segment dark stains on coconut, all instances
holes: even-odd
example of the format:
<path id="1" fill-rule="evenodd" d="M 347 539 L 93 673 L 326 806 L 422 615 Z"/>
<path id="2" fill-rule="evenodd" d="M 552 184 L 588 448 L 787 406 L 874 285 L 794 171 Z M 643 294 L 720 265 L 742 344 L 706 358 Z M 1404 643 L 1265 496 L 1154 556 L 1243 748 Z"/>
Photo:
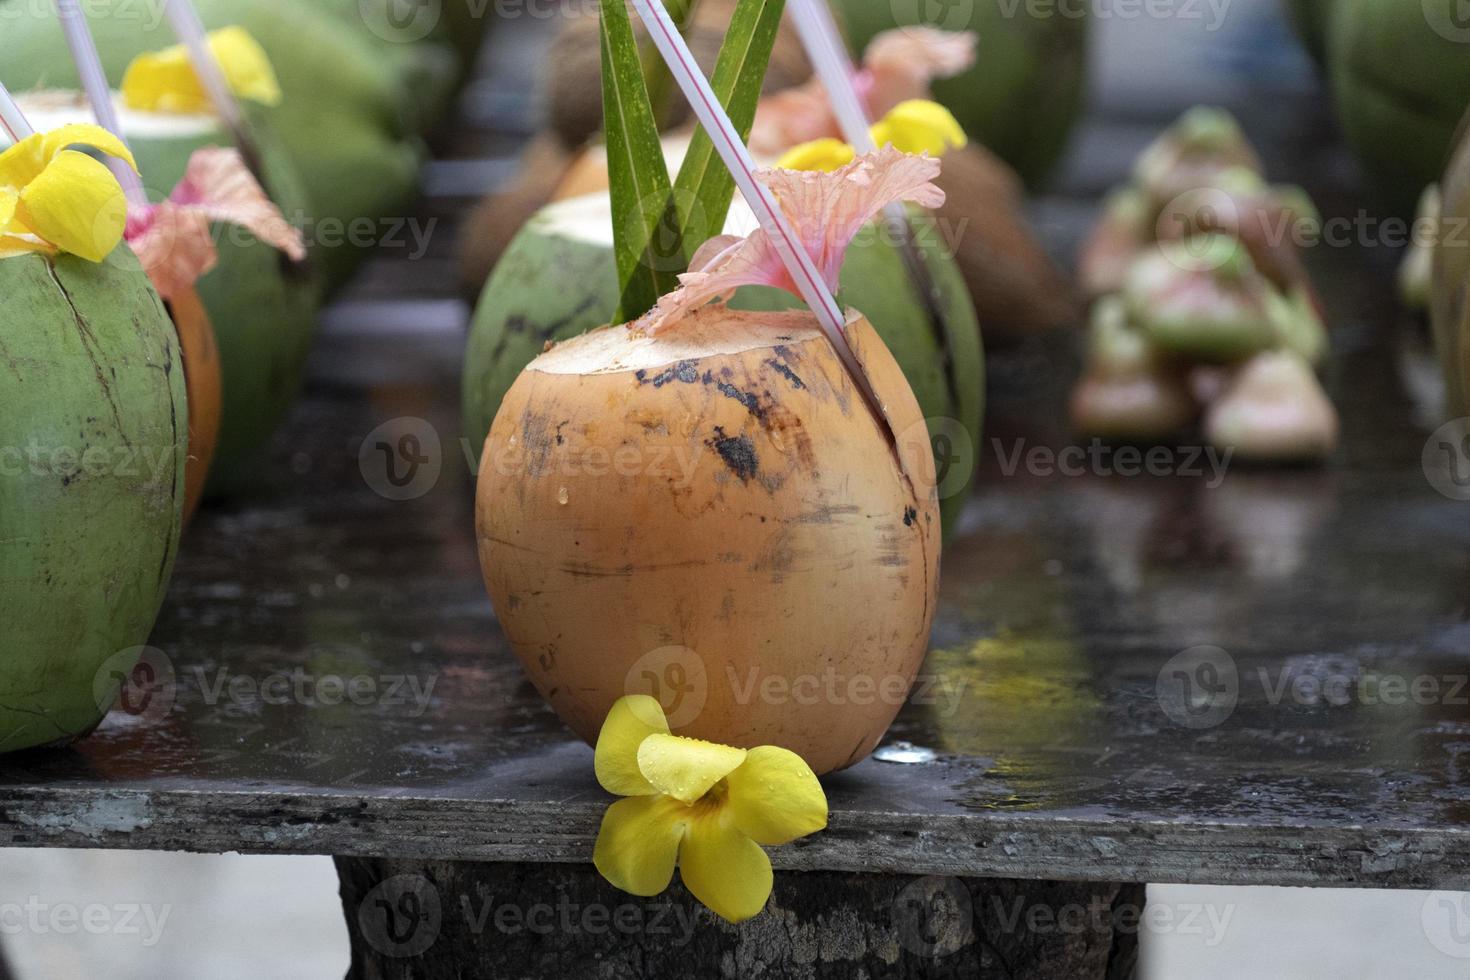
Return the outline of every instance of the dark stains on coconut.
<path id="1" fill-rule="evenodd" d="M 745 484 L 758 475 L 759 462 L 753 443 L 746 435 L 728 436 L 723 427 L 715 426 L 713 439 L 707 440 L 706 444 L 718 454 L 728 469 Z"/>

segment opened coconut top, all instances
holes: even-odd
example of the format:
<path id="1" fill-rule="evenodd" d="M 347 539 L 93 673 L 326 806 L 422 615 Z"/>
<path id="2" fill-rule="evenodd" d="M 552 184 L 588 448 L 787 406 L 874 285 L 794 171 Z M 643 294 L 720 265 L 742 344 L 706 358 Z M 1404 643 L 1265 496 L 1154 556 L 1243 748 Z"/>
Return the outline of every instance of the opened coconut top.
<path id="1" fill-rule="evenodd" d="M 114 91 L 111 95 L 121 128 L 130 137 L 152 139 L 192 138 L 221 130 L 219 117 L 206 113 L 177 113 L 144 111 L 128 107 L 120 94 Z M 90 106 L 82 92 L 70 90 L 43 90 L 16 96 L 16 100 L 36 130 L 49 131 L 67 124 L 92 122 L 94 117 Z"/>
<path id="2" fill-rule="evenodd" d="M 633 325 L 609 326 L 556 346 L 533 361 L 526 370 L 550 374 L 584 375 L 653 370 L 683 361 L 736 354 L 755 349 L 802 343 L 822 337 L 815 315 L 805 311 L 777 312 L 742 312 L 717 304 L 688 313 L 677 328 L 652 336 Z M 847 311 L 847 324 L 849 328 L 861 319 L 861 313 Z"/>

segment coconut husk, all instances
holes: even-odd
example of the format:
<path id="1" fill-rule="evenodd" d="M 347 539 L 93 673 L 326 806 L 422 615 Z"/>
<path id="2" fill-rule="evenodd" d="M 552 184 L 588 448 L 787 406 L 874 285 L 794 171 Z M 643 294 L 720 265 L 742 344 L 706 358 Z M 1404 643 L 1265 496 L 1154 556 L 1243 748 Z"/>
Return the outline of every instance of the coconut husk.
<path id="1" fill-rule="evenodd" d="M 546 88 L 549 130 L 561 139 L 564 148 L 577 149 L 601 130 L 603 121 L 598 5 L 594 0 L 584 0 L 572 12 L 547 54 Z M 737 3 L 733 0 L 703 0 L 698 4 L 685 36 L 700 68 L 708 75 L 712 73 Z M 799 85 L 811 77 L 811 69 L 799 40 L 788 24 L 783 24 L 776 41 L 763 88 L 768 94 Z M 684 99 L 674 90 L 665 109 L 662 125 L 677 127 L 692 119 L 690 110 Z M 647 36 L 643 25 L 635 17 L 634 30 L 641 42 Z"/>

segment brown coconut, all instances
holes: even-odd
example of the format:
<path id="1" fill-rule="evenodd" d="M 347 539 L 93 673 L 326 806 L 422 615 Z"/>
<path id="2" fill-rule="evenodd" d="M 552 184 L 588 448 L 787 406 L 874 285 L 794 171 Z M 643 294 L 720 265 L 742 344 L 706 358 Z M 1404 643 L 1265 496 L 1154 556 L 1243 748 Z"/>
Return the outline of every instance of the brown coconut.
<path id="1" fill-rule="evenodd" d="M 502 404 L 484 449 L 478 488 L 477 525 L 481 563 L 498 618 L 533 683 L 565 722 L 591 744 L 614 701 L 632 692 L 660 695 L 675 733 L 746 747 L 772 743 L 799 753 L 818 774 L 852 765 L 873 751 L 899 709 L 926 651 L 936 595 L 941 530 L 933 463 L 921 411 L 897 364 L 864 318 L 852 314 L 848 335 L 888 415 L 889 428 L 867 406 L 810 313 L 737 313 L 713 305 L 653 338 L 616 326 L 556 346 L 525 369 Z"/>

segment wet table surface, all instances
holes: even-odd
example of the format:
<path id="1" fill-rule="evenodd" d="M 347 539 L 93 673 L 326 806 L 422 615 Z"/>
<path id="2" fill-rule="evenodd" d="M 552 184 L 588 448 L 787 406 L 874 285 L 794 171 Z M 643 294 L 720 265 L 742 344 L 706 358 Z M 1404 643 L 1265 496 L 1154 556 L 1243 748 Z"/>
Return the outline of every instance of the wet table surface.
<path id="1" fill-rule="evenodd" d="M 1331 308 L 1335 349 L 1326 382 L 1344 417 L 1344 448 L 1325 469 L 1255 470 L 1180 451 L 1165 474 L 1122 475 L 1127 458 L 1100 455 L 1083 476 L 1047 472 L 1046 453 L 1071 445 L 1062 408 L 1076 368 L 1075 335 L 1036 341 L 991 357 L 991 401 L 979 488 L 944 559 L 941 607 L 920 686 L 886 741 L 933 750 L 932 762 L 866 762 L 825 780 L 833 812 L 829 831 L 775 852 L 778 867 L 1132 881 L 1470 888 L 1470 506 L 1438 493 L 1420 457 L 1433 426 L 1418 397 L 1430 372 L 1391 296 L 1392 255 L 1354 247 L 1315 250 L 1310 262 Z M 304 398 L 247 493 L 202 514 L 186 540 L 148 660 L 157 684 L 112 713 L 97 734 L 72 748 L 0 758 L 0 844 L 586 862 L 607 798 L 592 778 L 592 754 L 544 706 L 508 651 L 481 583 L 473 537 L 471 461 L 458 432 L 458 382 L 463 312 L 451 292 L 453 231 L 442 226 L 428 255 L 411 264 L 387 257 L 327 319 Z M 1036 217 L 1050 246 L 1067 257 L 1091 220 L 1098 198 L 1165 118 L 1092 118 L 1057 191 L 1037 202 Z M 1359 208 L 1350 165 L 1321 130 L 1324 108 L 1310 100 L 1242 113 L 1278 178 L 1305 182 L 1330 217 Z M 428 448 L 423 496 L 395 501 L 376 445 L 412 433 Z M 428 208 L 452 220 L 465 163 L 441 168 Z"/>

